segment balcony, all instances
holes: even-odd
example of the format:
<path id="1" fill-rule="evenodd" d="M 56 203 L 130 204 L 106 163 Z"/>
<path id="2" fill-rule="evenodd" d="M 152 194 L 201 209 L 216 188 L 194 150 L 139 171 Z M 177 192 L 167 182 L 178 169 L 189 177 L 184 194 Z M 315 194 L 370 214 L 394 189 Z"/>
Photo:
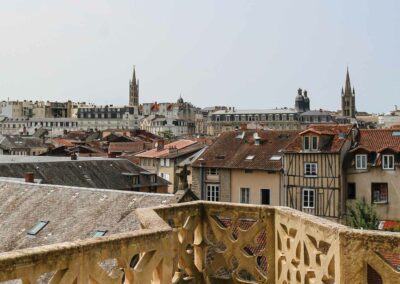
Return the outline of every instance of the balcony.
<path id="1" fill-rule="evenodd" d="M 204 202 L 199 201 L 163 207 L 139 209 L 136 212 L 141 222 L 142 230 L 79 241 L 13 251 L 0 254 L 0 281 L 19 279 L 24 283 L 193 283 L 400 283 L 400 269 L 394 265 L 400 256 L 400 234 L 396 233 L 356 230 L 287 208 L 279 207 L 257 206 Z"/>

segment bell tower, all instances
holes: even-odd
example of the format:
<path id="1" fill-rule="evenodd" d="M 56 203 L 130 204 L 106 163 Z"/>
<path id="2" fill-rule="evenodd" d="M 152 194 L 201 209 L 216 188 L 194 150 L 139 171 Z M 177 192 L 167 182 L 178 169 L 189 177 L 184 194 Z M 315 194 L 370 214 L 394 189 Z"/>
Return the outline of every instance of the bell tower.
<path id="1" fill-rule="evenodd" d="M 135 65 L 133 68 L 133 75 L 132 80 L 129 81 L 129 106 L 139 106 L 139 82 L 136 78 L 135 69 Z"/>
<path id="2" fill-rule="evenodd" d="M 352 88 L 351 86 L 349 72 L 348 67 L 347 69 L 345 87 L 344 89 L 342 88 L 341 96 L 342 100 L 342 116 L 350 117 L 355 118 L 356 113 L 355 102 L 355 92 L 354 87 Z"/>

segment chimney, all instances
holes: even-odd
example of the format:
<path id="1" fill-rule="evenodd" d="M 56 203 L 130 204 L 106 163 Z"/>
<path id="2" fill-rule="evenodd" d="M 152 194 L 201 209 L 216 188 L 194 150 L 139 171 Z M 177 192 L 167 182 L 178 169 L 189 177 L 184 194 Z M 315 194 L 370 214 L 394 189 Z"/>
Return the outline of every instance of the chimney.
<path id="1" fill-rule="evenodd" d="M 25 172 L 24 174 L 25 182 L 28 183 L 34 183 L 34 173 L 32 172 Z"/>
<path id="2" fill-rule="evenodd" d="M 77 160 L 77 156 L 76 153 L 72 153 L 71 156 L 71 160 Z"/>
<path id="3" fill-rule="evenodd" d="M 114 152 L 110 152 L 112 153 L 108 153 L 108 158 L 116 158 L 116 153 Z"/>
<path id="4" fill-rule="evenodd" d="M 157 141 L 157 147 L 156 145 L 157 151 L 160 151 L 164 150 L 164 141 L 165 140 L 161 139 Z"/>
<path id="5" fill-rule="evenodd" d="M 178 151 L 178 149 L 176 147 L 172 146 L 170 147 L 169 148 L 169 153 L 177 153 Z"/>

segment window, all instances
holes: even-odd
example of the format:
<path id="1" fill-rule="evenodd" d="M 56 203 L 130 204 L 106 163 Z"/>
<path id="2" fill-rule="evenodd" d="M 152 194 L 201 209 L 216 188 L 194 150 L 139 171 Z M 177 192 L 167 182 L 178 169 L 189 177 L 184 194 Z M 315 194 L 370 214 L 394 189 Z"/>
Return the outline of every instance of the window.
<path id="1" fill-rule="evenodd" d="M 250 201 L 250 189 L 248 188 L 240 188 L 240 203 L 249 203 Z"/>
<path id="2" fill-rule="evenodd" d="M 303 189 L 303 208 L 314 208 L 315 206 L 315 193 L 314 189 Z"/>
<path id="3" fill-rule="evenodd" d="M 386 183 L 373 183 L 371 184 L 372 198 L 372 203 L 388 203 L 388 184 Z"/>
<path id="4" fill-rule="evenodd" d="M 139 185 L 140 183 L 140 177 L 138 174 L 137 176 L 133 176 L 133 185 Z"/>
<path id="5" fill-rule="evenodd" d="M 261 204 L 266 205 L 270 205 L 270 189 L 260 189 L 261 195 Z"/>
<path id="6" fill-rule="evenodd" d="M 165 166 L 165 159 L 161 158 L 160 161 L 160 166 L 163 167 Z"/>
<path id="7" fill-rule="evenodd" d="M 207 200 L 210 201 L 219 201 L 219 185 L 213 185 L 209 184 L 208 186 L 207 184 Z"/>
<path id="8" fill-rule="evenodd" d="M 274 156 L 271 156 L 269 160 L 273 161 L 277 161 L 281 160 L 282 156 L 276 155 L 272 155 Z"/>
<path id="9" fill-rule="evenodd" d="M 219 175 L 219 170 L 216 168 L 208 168 L 207 171 L 207 175 Z"/>
<path id="10" fill-rule="evenodd" d="M 46 220 L 42 220 L 34 226 L 31 230 L 26 233 L 29 235 L 34 236 L 38 234 L 38 233 L 50 222 Z"/>
<path id="11" fill-rule="evenodd" d="M 305 136 L 304 139 L 304 150 L 317 150 L 317 141 L 318 141 L 316 136 Z"/>
<path id="12" fill-rule="evenodd" d="M 356 169 L 366 169 L 367 167 L 367 155 L 364 154 L 360 155 L 360 154 L 355 156 Z"/>
<path id="13" fill-rule="evenodd" d="M 256 155 L 248 155 L 246 158 L 246 160 L 253 160 L 255 156 Z"/>
<path id="14" fill-rule="evenodd" d="M 394 155 L 383 155 L 382 158 L 383 163 L 382 164 L 383 169 L 394 169 Z"/>
<path id="15" fill-rule="evenodd" d="M 348 183 L 347 188 L 347 198 L 350 199 L 356 199 L 356 184 L 354 183 Z"/>
<path id="16" fill-rule="evenodd" d="M 107 232 L 107 230 L 96 230 L 93 235 L 93 237 L 100 237 L 104 236 Z"/>
<path id="17" fill-rule="evenodd" d="M 316 177 L 317 175 L 317 163 L 305 163 L 304 171 L 304 175 L 308 177 Z"/>
<path id="18" fill-rule="evenodd" d="M 157 178 L 156 175 L 150 175 L 150 183 L 156 183 Z"/>
<path id="19" fill-rule="evenodd" d="M 165 161 L 165 166 L 168 167 L 170 166 L 170 159 L 166 158 Z"/>
<path id="20" fill-rule="evenodd" d="M 170 176 L 168 175 L 170 174 L 162 173 L 159 175 L 166 180 L 169 181 Z"/>

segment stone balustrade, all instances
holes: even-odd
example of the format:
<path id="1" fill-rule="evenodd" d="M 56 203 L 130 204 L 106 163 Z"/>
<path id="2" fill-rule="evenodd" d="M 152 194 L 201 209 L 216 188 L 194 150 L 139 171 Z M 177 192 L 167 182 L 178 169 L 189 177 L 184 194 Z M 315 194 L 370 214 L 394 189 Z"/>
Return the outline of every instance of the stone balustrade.
<path id="1" fill-rule="evenodd" d="M 290 208 L 205 202 L 198 201 L 155 208 L 137 209 L 137 214 L 141 222 L 142 229 L 137 231 L 78 241 L 13 251 L 0 254 L 0 281 L 19 280 L 25 283 L 284 283 L 400 283 L 400 267 L 396 266 L 400 257 L 400 234 L 383 232 L 356 230 L 316 217 L 305 214 Z"/>

